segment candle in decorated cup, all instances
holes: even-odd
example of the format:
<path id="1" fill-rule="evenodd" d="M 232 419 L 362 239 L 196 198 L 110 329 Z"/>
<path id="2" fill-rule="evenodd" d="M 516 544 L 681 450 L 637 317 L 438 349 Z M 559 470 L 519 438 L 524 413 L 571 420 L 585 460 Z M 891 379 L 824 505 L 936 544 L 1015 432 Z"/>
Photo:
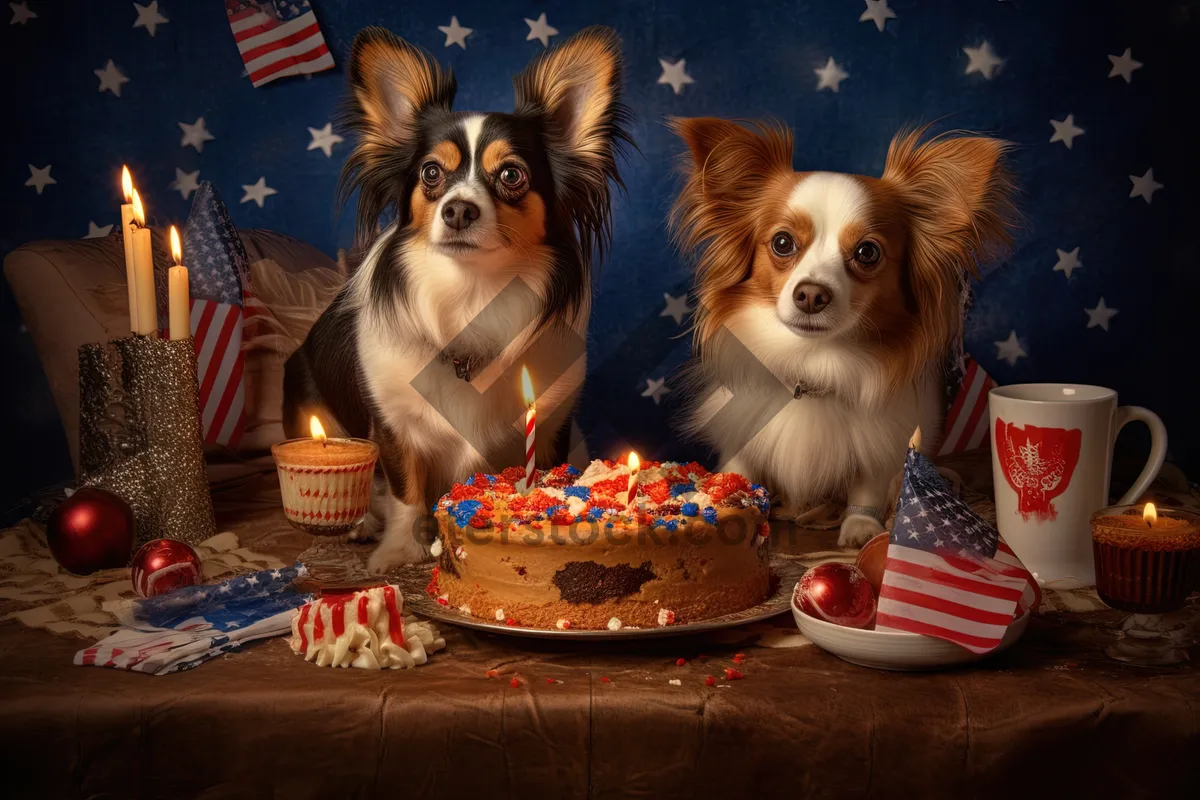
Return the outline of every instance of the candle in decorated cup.
<path id="1" fill-rule="evenodd" d="M 285 516 L 296 527 L 317 535 L 336 535 L 348 532 L 362 522 L 369 508 L 372 478 L 379 450 L 375 443 L 364 439 L 327 437 L 319 420 L 315 416 L 310 419 L 310 437 L 294 439 L 278 443 L 272 447 L 280 484 Z"/>
<path id="2" fill-rule="evenodd" d="M 1180 608 L 1200 580 L 1200 516 L 1178 509 L 1158 509 L 1152 502 L 1142 506 L 1119 506 L 1102 509 L 1092 516 L 1091 522 L 1098 595 L 1111 608 L 1137 613 L 1162 613 Z"/>

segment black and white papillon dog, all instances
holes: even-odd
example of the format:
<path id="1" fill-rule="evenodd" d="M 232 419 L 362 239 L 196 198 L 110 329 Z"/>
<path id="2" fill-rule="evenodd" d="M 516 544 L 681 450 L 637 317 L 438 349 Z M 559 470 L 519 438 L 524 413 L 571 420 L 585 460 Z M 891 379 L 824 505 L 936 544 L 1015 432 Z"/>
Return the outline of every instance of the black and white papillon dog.
<path id="1" fill-rule="evenodd" d="M 362 262 L 285 367 L 284 421 L 289 436 L 306 436 L 310 414 L 350 435 L 377 441 L 387 490 L 377 492 L 364 530 L 382 537 L 368 564 L 374 573 L 424 558 L 427 538 L 421 529 L 431 504 L 465 475 L 524 463 L 524 406 L 516 377 L 522 364 L 544 379 L 538 387 L 538 463 L 565 462 L 571 418 L 586 371 L 584 343 L 590 311 L 591 267 L 603 254 L 611 233 L 611 187 L 620 183 L 615 157 L 629 139 L 620 92 L 621 58 L 615 31 L 593 26 L 540 55 L 515 79 L 514 113 L 452 111 L 457 82 L 429 54 L 377 27 L 361 31 L 352 47 L 349 122 L 360 138 L 341 175 L 342 200 L 358 191 L 357 240 Z"/>

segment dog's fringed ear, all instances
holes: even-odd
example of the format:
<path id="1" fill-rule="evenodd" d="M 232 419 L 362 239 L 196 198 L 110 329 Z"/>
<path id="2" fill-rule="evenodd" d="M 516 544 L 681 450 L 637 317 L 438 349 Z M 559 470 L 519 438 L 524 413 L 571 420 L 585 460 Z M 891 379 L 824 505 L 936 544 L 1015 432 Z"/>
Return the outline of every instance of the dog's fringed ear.
<path id="1" fill-rule="evenodd" d="M 790 131 L 781 124 L 773 122 L 751 122 L 747 126 L 716 118 L 671 118 L 670 128 L 683 139 L 689 150 L 683 164 L 686 183 L 672 210 L 670 221 L 676 242 L 685 252 L 698 252 L 698 295 L 703 305 L 716 294 L 737 284 L 749 275 L 755 251 L 756 223 L 755 208 L 769 182 L 793 173 L 792 162 L 793 143 Z M 707 337 L 702 323 L 697 329 L 702 341 Z"/>
<path id="2" fill-rule="evenodd" d="M 432 56 L 379 27 L 368 27 L 355 37 L 350 63 L 351 95 L 344 122 L 359 135 L 358 144 L 344 166 L 339 186 L 339 195 L 343 203 L 355 189 L 360 190 L 357 229 L 360 241 L 370 238 L 382 213 L 396 200 L 396 188 L 417 156 L 415 152 L 418 117 L 431 111 L 450 112 L 456 91 L 456 83 L 451 70 L 443 71 Z"/>
<path id="3" fill-rule="evenodd" d="M 890 144 L 882 181 L 894 189 L 907 214 L 915 236 L 909 246 L 915 262 L 942 265 L 964 273 L 977 274 L 977 263 L 1000 256 L 1011 244 L 1011 230 L 1018 217 L 1013 203 L 1014 183 L 1004 161 L 1011 146 L 1008 142 L 990 137 L 949 135 L 936 137 L 923 142 L 925 128 L 899 132 Z"/>
<path id="4" fill-rule="evenodd" d="M 621 184 L 615 160 L 620 147 L 632 141 L 625 129 L 630 114 L 621 101 L 622 60 L 619 40 L 614 30 L 600 26 L 588 27 L 537 57 L 514 81 L 516 115 L 541 119 L 550 138 L 549 159 L 560 201 L 572 214 L 579 235 L 583 259 L 588 263 L 594 248 L 603 251 L 610 239 L 611 183 Z"/>

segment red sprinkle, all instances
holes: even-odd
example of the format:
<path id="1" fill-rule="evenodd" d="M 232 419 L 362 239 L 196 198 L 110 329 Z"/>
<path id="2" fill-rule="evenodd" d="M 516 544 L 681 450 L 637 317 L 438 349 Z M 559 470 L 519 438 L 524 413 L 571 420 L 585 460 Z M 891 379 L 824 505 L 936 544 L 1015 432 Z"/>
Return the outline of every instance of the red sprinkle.
<path id="1" fill-rule="evenodd" d="M 436 600 L 438 604 L 444 606 L 448 606 L 449 604 L 447 599 L 442 597 L 437 597 Z"/>
<path id="2" fill-rule="evenodd" d="M 707 660 L 709 657 L 705 654 L 698 654 L 697 658 L 702 661 Z"/>
<path id="3" fill-rule="evenodd" d="M 525 473 L 524 467 L 513 466 L 504 469 L 499 476 L 506 481 L 513 483 L 523 480 Z M 536 480 L 536 471 L 535 478 Z"/>
<path id="4" fill-rule="evenodd" d="M 650 497 L 657 504 L 661 504 L 667 501 L 670 497 L 670 487 L 665 479 L 661 479 L 655 482 L 639 485 L 639 495 Z"/>
<path id="5" fill-rule="evenodd" d="M 566 510 L 560 510 L 551 515 L 550 520 L 554 525 L 570 525 L 577 521 L 575 515 Z"/>
<path id="6" fill-rule="evenodd" d="M 547 678 L 545 679 L 547 684 L 555 684 L 556 680 L 552 678 Z"/>
<path id="7" fill-rule="evenodd" d="M 725 680 L 736 680 L 744 678 L 744 674 L 737 670 L 732 668 L 724 668 Z"/>
<path id="8" fill-rule="evenodd" d="M 611 679 L 605 676 L 601 676 L 601 681 L 605 683 L 611 683 Z"/>
<path id="9" fill-rule="evenodd" d="M 510 617 L 506 618 L 505 623 L 507 626 L 516 626 L 517 624 L 516 620 Z"/>
<path id="10" fill-rule="evenodd" d="M 475 486 L 463 484 L 455 484 L 450 491 L 450 499 L 455 502 L 458 502 L 465 499 L 480 499 L 484 494 L 483 490 Z"/>
<path id="11" fill-rule="evenodd" d="M 682 658 L 678 658 L 675 662 L 677 666 L 682 666 L 686 664 L 686 659 L 681 657 Z"/>
<path id="12" fill-rule="evenodd" d="M 742 664 L 745 660 L 745 653 L 738 653 L 733 656 L 732 661 L 736 664 Z"/>
<path id="13" fill-rule="evenodd" d="M 491 678 L 498 677 L 499 673 L 497 669 L 490 669 L 485 672 L 486 677 Z"/>
<path id="14" fill-rule="evenodd" d="M 713 676 L 709 675 L 705 681 L 705 686 L 712 686 L 716 685 L 716 681 Z"/>
<path id="15" fill-rule="evenodd" d="M 515 677 L 510 680 L 510 687 L 514 688 L 520 688 L 521 684 L 518 678 Z"/>

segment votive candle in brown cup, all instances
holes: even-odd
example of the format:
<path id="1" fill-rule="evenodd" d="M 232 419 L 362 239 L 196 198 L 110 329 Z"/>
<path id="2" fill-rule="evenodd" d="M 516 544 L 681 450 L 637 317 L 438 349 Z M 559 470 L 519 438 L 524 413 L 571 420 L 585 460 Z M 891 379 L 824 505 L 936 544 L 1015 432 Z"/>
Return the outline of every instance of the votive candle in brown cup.
<path id="1" fill-rule="evenodd" d="M 1098 595 L 1104 603 L 1115 609 L 1142 614 L 1166 613 L 1182 607 L 1200 580 L 1200 516 L 1184 510 L 1167 508 L 1157 509 L 1151 503 L 1144 506 L 1117 506 L 1101 509 L 1093 514 L 1091 522 Z"/>
<path id="2" fill-rule="evenodd" d="M 378 446 L 369 440 L 352 438 L 332 438 L 321 440 L 309 438 L 289 440 L 275 444 L 271 449 L 276 463 L 285 515 L 294 526 L 315 535 L 332 536 L 349 532 L 362 522 L 369 509 L 373 474 L 378 454 Z"/>

